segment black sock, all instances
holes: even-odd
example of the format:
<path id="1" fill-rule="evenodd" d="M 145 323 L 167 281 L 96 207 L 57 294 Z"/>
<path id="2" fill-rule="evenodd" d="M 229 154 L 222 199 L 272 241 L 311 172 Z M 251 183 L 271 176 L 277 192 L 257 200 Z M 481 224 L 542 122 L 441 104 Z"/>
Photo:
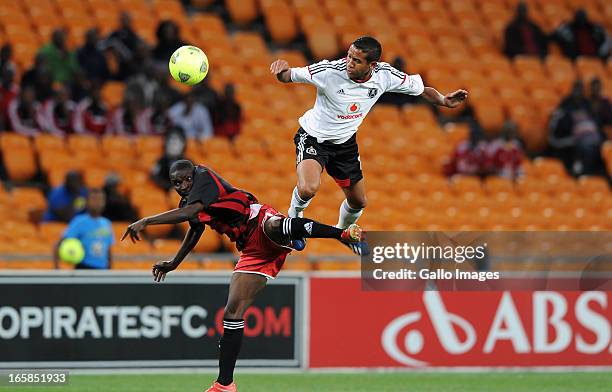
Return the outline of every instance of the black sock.
<path id="1" fill-rule="evenodd" d="M 343 230 L 335 227 L 319 223 L 310 219 L 304 218 L 284 218 L 282 222 L 282 230 L 283 234 L 288 236 L 293 239 L 310 238 L 331 238 L 340 239 Z"/>
<path id="2" fill-rule="evenodd" d="M 223 319 L 224 332 L 223 336 L 220 340 L 219 345 L 220 352 L 219 361 L 219 375 L 217 381 L 218 382 L 223 385 L 228 385 L 232 383 L 235 365 L 241 346 L 244 328 L 244 320 L 240 319 L 227 319 Z"/>

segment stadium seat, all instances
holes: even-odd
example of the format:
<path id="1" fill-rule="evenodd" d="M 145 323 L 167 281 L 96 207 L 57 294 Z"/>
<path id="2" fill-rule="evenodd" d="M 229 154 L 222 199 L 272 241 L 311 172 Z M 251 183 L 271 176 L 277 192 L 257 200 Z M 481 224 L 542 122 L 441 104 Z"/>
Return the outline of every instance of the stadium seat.
<path id="1" fill-rule="evenodd" d="M 239 25 L 246 25 L 254 20 L 258 15 L 257 2 L 254 0 L 225 0 L 225 5 L 233 22 Z"/>
<path id="2" fill-rule="evenodd" d="M 264 16 L 267 29 L 268 30 L 273 41 L 280 44 L 286 44 L 292 41 L 297 36 L 298 32 L 294 14 L 289 6 L 282 2 L 278 5 L 264 9 Z"/>
<path id="3" fill-rule="evenodd" d="M 54 244 L 62 238 L 63 234 L 66 229 L 67 225 L 65 223 L 55 222 L 45 222 L 40 225 L 39 228 L 40 237 L 48 244 Z"/>

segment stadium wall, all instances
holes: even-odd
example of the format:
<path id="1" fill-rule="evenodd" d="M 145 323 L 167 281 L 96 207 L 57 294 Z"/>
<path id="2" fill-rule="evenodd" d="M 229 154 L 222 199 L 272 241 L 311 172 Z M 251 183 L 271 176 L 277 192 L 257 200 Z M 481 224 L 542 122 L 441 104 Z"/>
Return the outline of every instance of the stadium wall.
<path id="1" fill-rule="evenodd" d="M 587 368 L 612 366 L 610 291 L 425 292 L 362 292 L 360 276 L 350 273 L 306 273 L 288 272 L 270 284 L 246 315 L 245 343 L 238 366 L 322 370 L 342 368 L 422 369 L 544 368 Z M 0 279 L 0 368 L 101 368 L 216 367 L 216 349 L 229 275 L 225 273 L 182 272 L 171 276 L 162 284 L 155 284 L 143 271 L 71 271 L 43 272 L 1 271 Z"/>

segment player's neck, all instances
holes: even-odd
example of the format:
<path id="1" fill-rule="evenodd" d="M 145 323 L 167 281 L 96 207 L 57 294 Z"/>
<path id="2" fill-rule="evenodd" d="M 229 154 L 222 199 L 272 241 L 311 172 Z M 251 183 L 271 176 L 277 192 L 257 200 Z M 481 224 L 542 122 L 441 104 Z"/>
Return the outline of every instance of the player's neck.
<path id="1" fill-rule="evenodd" d="M 361 79 L 353 78 L 349 78 L 353 81 L 357 83 L 362 83 L 366 82 L 371 78 L 372 74 L 372 69 L 370 69 L 368 73 Z"/>

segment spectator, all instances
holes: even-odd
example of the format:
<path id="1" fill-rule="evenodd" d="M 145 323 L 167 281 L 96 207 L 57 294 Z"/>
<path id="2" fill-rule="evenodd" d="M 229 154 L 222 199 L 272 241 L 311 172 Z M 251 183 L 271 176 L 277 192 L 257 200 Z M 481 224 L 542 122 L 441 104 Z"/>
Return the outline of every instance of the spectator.
<path id="1" fill-rule="evenodd" d="M 516 16 L 508 25 L 505 30 L 504 47 L 504 52 L 508 57 L 513 58 L 518 55 L 538 56 L 542 58 L 547 55 L 548 38 L 536 23 L 533 22 L 528 16 L 528 8 L 526 3 L 522 2 L 516 6 Z"/>
<path id="2" fill-rule="evenodd" d="M 85 250 L 85 255 L 83 260 L 75 266 L 75 269 L 110 269 L 112 266 L 112 259 L 111 246 L 115 243 L 111 223 L 107 218 L 101 216 L 105 206 L 105 195 L 103 191 L 99 189 L 92 189 L 87 197 L 87 212 L 76 216 L 71 220 L 64 234 L 62 239 L 73 238 L 79 239 Z M 61 242 L 60 240 L 56 246 L 54 254 L 55 267 L 58 268 L 59 262 L 58 248 Z"/>
<path id="3" fill-rule="evenodd" d="M 156 33 L 156 36 L 158 41 L 157 46 L 153 49 L 152 54 L 154 60 L 162 63 L 167 64 L 174 51 L 185 44 L 180 38 L 180 32 L 177 24 L 169 20 L 165 20 L 159 23 Z"/>
<path id="4" fill-rule="evenodd" d="M 200 103 L 195 101 L 195 96 L 193 92 L 189 92 L 183 101 L 180 101 L 172 106 L 169 111 L 170 118 L 174 124 L 182 129 L 188 139 L 206 140 L 214 135 L 214 130 L 209 111 L 205 106 Z"/>
<path id="5" fill-rule="evenodd" d="M 75 73 L 70 84 L 70 94 L 73 101 L 79 102 L 86 97 L 90 95 L 90 93 L 92 86 L 95 82 L 88 79 L 83 71 L 79 69 Z"/>
<path id="6" fill-rule="evenodd" d="M 112 221 L 134 221 L 138 219 L 136 211 L 127 198 L 120 192 L 119 187 L 121 181 L 119 176 L 115 172 L 106 177 L 103 189 L 106 199 L 105 207 L 102 215 Z"/>
<path id="7" fill-rule="evenodd" d="M 590 21 L 585 10 L 580 9 L 575 12 L 573 21 L 561 24 L 553 34 L 554 37 L 561 47 L 565 55 L 573 59 L 579 56 L 586 56 L 599 57 L 605 61 L 610 53 L 610 40 L 605 29 L 601 26 Z"/>
<path id="8" fill-rule="evenodd" d="M 170 101 L 170 104 L 174 104 L 181 99 L 181 95 L 169 82 L 170 78 L 168 72 L 168 68 L 167 64 L 162 65 L 157 63 L 155 66 L 155 79 L 156 79 L 158 88 L 154 93 L 152 104 L 155 100 L 159 94 L 163 94 L 167 96 Z"/>
<path id="9" fill-rule="evenodd" d="M 22 88 L 18 96 L 14 97 L 8 104 L 8 121 L 11 129 L 17 133 L 27 136 L 35 136 L 40 130 L 40 125 L 38 121 L 38 114 L 40 110 L 40 104 L 36 101 L 34 89 L 26 86 Z"/>
<path id="10" fill-rule="evenodd" d="M 34 66 L 24 73 L 21 79 L 21 89 L 32 86 L 35 90 L 36 99 L 40 102 L 43 102 L 52 97 L 54 93 L 52 84 L 53 82 L 51 74 L 48 67 L 48 63 L 44 54 L 38 53 L 35 58 Z"/>
<path id="11" fill-rule="evenodd" d="M 609 99 L 602 94 L 602 82 L 598 77 L 594 77 L 591 81 L 590 86 L 590 90 L 589 103 L 596 121 L 600 130 L 606 130 L 606 128 L 612 126 L 612 105 Z M 612 134 L 608 135 L 612 136 Z"/>
<path id="12" fill-rule="evenodd" d="M 235 99 L 234 92 L 234 88 L 232 84 L 226 84 L 224 92 L 224 96 L 220 98 L 216 111 L 217 117 L 215 130 L 215 134 L 226 137 L 232 140 L 240 133 L 241 127 L 241 108 L 239 103 Z"/>
<path id="13" fill-rule="evenodd" d="M 470 134 L 470 138 L 457 146 L 451 157 L 449 162 L 445 165 L 444 169 L 446 176 L 451 176 L 456 174 L 469 175 L 480 175 L 484 174 L 484 161 L 486 145 L 483 132 L 473 130 Z"/>
<path id="14" fill-rule="evenodd" d="M 521 175 L 521 163 L 524 158 L 523 148 L 517 134 L 517 125 L 511 121 L 507 121 L 504 125 L 501 137 L 489 142 L 484 149 L 483 173 L 489 175 L 495 175 L 514 180 Z"/>
<path id="15" fill-rule="evenodd" d="M 1 70 L 0 91 L 0 129 L 5 129 L 9 128 L 8 109 L 9 103 L 19 95 L 19 86 L 14 81 L 14 71 L 10 67 L 6 67 Z"/>
<path id="16" fill-rule="evenodd" d="M 106 58 L 100 47 L 99 43 L 98 30 L 94 28 L 87 31 L 85 37 L 85 44 L 77 52 L 77 56 L 78 62 L 86 77 L 90 80 L 102 83 L 106 81 L 110 76 Z"/>
<path id="17" fill-rule="evenodd" d="M 76 215 L 84 211 L 86 201 L 87 191 L 83 184 L 83 180 L 81 174 L 76 171 L 71 171 L 67 173 L 64 184 L 53 189 L 49 195 L 48 200 L 48 208 L 43 217 L 43 221 L 57 221 L 68 222 Z"/>
<path id="18" fill-rule="evenodd" d="M 208 107 L 209 112 L 214 113 L 217 106 L 218 100 L 218 95 L 214 89 L 210 87 L 209 82 L 209 78 L 205 78 L 203 81 L 192 88 L 191 91 L 195 94 L 196 100 L 203 104 L 207 109 Z"/>
<path id="19" fill-rule="evenodd" d="M 12 47 L 10 43 L 5 43 L 0 49 L 0 74 L 2 74 L 5 69 L 9 69 L 15 72 L 17 68 L 12 60 Z"/>
<path id="20" fill-rule="evenodd" d="M 553 154 L 564 162 L 568 171 L 575 175 L 592 174 L 597 174 L 601 169 L 600 147 L 603 139 L 598 128 L 596 119 L 589 103 L 584 94 L 583 82 L 577 79 L 574 83 L 570 96 L 565 98 L 551 116 L 549 127 L 549 143 Z"/>
<path id="21" fill-rule="evenodd" d="M 185 159 L 186 141 L 185 136 L 180 129 L 171 129 L 166 135 L 163 155 L 158 160 L 152 169 L 150 174 L 151 180 L 163 190 L 167 191 L 173 188 L 169 178 L 170 167 L 176 160 Z"/>
<path id="22" fill-rule="evenodd" d="M 74 128 L 75 132 L 83 134 L 89 134 L 100 135 L 104 134 L 108 124 L 107 118 L 108 108 L 102 100 L 100 94 L 100 89 L 99 85 L 94 85 L 91 92 L 91 97 L 86 97 L 81 100 L 76 107 L 74 117 Z"/>
<path id="23" fill-rule="evenodd" d="M 127 81 L 126 90 L 135 92 L 143 97 L 143 103 L 145 106 L 149 106 L 153 104 L 155 95 L 157 94 L 160 87 L 156 75 L 156 71 L 155 64 L 151 61 L 144 63 L 143 64 L 140 70 L 129 78 Z"/>
<path id="24" fill-rule="evenodd" d="M 126 12 L 122 12 L 120 16 L 120 25 L 119 29 L 111 33 L 104 43 L 104 47 L 110 49 L 117 59 L 118 63 L 118 72 L 114 77 L 119 80 L 124 80 L 136 73 L 143 63 L 137 61 L 137 54 L 138 48 L 144 46 L 144 42 L 135 32 L 132 27 L 131 16 Z"/>
<path id="25" fill-rule="evenodd" d="M 156 135 L 160 135 L 164 134 L 173 126 L 173 122 L 170 117 L 169 112 L 170 105 L 170 101 L 169 97 L 163 94 L 159 94 L 154 103 L 153 107 L 148 109 L 149 113 L 149 120 L 151 128 L 151 132 Z"/>
<path id="26" fill-rule="evenodd" d="M 76 103 L 70 99 L 69 91 L 67 86 L 61 85 L 57 90 L 55 97 L 44 102 L 38 114 L 38 122 L 42 130 L 51 134 L 58 136 L 63 136 L 74 132 L 74 115 L 76 107 Z"/>
<path id="27" fill-rule="evenodd" d="M 146 112 L 143 108 L 142 99 L 136 91 L 126 91 L 122 105 L 118 107 L 112 112 L 108 122 L 107 132 L 116 135 L 144 135 L 150 133 L 150 123 Z"/>
<path id="28" fill-rule="evenodd" d="M 78 63 L 74 52 L 68 50 L 66 46 L 66 35 L 64 30 L 60 29 L 53 31 L 51 42 L 41 48 L 40 53 L 45 57 L 54 82 L 64 83 L 69 81 L 78 67 Z"/>

